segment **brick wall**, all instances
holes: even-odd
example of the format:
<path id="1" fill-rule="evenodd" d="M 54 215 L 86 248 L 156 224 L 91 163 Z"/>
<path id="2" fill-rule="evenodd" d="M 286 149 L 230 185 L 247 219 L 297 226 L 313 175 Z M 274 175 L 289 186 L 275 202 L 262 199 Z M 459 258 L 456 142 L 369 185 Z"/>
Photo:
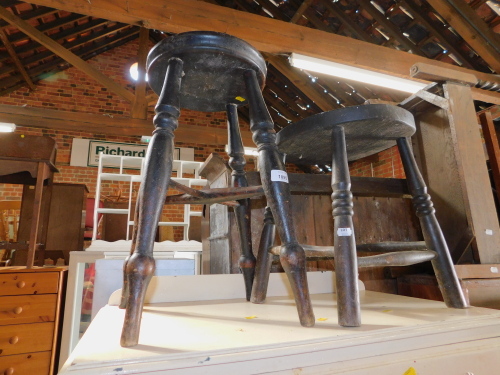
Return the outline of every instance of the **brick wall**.
<path id="1" fill-rule="evenodd" d="M 25 87 L 0 98 L 0 104 L 5 104 L 98 114 L 105 114 L 116 118 L 129 117 L 131 107 L 129 103 L 107 89 L 75 68 L 70 68 L 37 83 L 36 90 L 31 92 Z M 31 127 L 17 127 L 16 133 L 49 136 L 56 140 L 58 148 L 56 165 L 60 172 L 55 175 L 55 182 L 86 184 L 89 190 L 89 197 L 94 197 L 97 172 L 97 168 L 69 166 L 72 138 L 85 138 L 128 143 L 140 143 L 139 137 L 115 136 L 89 133 L 82 129 L 71 131 L 50 130 Z M 87 62 L 123 86 L 133 91 L 133 84 L 128 74 L 128 68 L 135 60 L 139 41 L 135 40 L 127 44 L 104 53 Z M 404 177 L 398 152 L 394 147 L 373 157 L 351 163 L 351 171 L 353 175 L 383 177 Z M 226 128 L 225 113 L 205 113 L 183 110 L 179 121 L 181 126 L 185 124 L 221 128 Z M 213 152 L 224 154 L 224 145 L 196 144 L 176 142 L 176 146 L 194 148 L 196 161 L 203 161 Z M 0 200 L 20 200 L 22 189 L 19 185 L 0 185 Z M 103 195 L 115 195 L 120 188 L 123 194 L 128 194 L 128 186 L 112 183 L 104 184 Z M 184 209 L 180 206 L 166 208 L 164 214 L 172 221 L 178 221 Z M 154 113 L 152 105 L 148 110 L 148 115 L 152 122 Z M 181 231 L 177 230 L 174 235 L 178 240 Z M 289 166 L 290 171 L 298 171 L 294 166 Z M 242 123 L 243 129 L 248 129 L 248 124 Z M 247 168 L 253 169 L 254 165 L 250 162 Z"/>
<path id="2" fill-rule="evenodd" d="M 405 178 L 405 176 L 401 159 L 396 145 L 375 155 L 352 162 L 349 166 L 351 175 L 355 176 L 366 177 L 397 178 Z"/>

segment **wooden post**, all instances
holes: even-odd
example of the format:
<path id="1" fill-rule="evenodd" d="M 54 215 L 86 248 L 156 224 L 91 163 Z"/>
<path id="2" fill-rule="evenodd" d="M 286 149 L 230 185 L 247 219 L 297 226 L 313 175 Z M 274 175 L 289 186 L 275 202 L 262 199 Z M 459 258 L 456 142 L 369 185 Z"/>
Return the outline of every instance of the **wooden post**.
<path id="1" fill-rule="evenodd" d="M 420 160 L 436 207 L 436 215 L 440 223 L 452 254 L 457 251 L 461 243 L 467 243 L 467 231 L 471 230 L 474 236 L 477 255 L 482 263 L 498 263 L 500 259 L 500 229 L 486 164 L 486 160 L 473 101 L 473 90 L 470 86 L 476 83 L 476 77 L 469 74 L 459 74 L 448 69 L 437 69 L 426 64 L 415 64 L 411 69 L 411 75 L 417 78 L 425 78 L 443 82 L 444 96 L 448 104 L 440 109 L 432 109 L 417 116 L 420 131 L 416 135 L 419 145 Z"/>
<path id="2" fill-rule="evenodd" d="M 33 210 L 31 226 L 27 259 L 27 268 L 32 268 L 33 266 L 38 237 L 39 223 L 42 201 L 43 190 L 43 186 L 45 174 L 45 170 L 46 164 L 39 162 L 38 164 L 37 175 L 34 198 L 33 205 Z M 40 264 L 41 267 L 44 264 Z"/>
<path id="3" fill-rule="evenodd" d="M 413 139 L 416 154 L 418 154 L 419 167 L 428 186 L 428 192 L 433 198 L 437 218 L 439 222 L 454 261 L 459 259 L 465 250 L 461 244 L 462 233 L 467 233 L 470 225 L 467 218 L 465 203 L 462 192 L 459 169 L 455 154 L 455 150 L 447 115 L 447 111 L 436 107 L 431 107 L 416 116 L 418 130 Z"/>
<path id="4" fill-rule="evenodd" d="M 444 93 L 449 102 L 448 117 L 460 179 L 467 217 L 476 238 L 477 249 L 481 263 L 500 263 L 500 229 L 486 165 L 486 160 L 478 125 L 470 87 L 455 83 L 447 82 L 444 86 Z"/>
<path id="5" fill-rule="evenodd" d="M 478 117 L 483 131 L 483 135 L 489 158 L 492 175 L 496 190 L 496 195 L 498 200 L 500 197 L 500 147 L 491 112 L 487 111 L 481 113 Z"/>

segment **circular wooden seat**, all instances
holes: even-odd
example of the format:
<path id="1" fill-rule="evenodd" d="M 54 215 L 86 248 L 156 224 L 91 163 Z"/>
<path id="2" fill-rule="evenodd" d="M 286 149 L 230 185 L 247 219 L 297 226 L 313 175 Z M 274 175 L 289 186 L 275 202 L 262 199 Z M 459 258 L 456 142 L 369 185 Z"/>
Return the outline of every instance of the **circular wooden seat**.
<path id="1" fill-rule="evenodd" d="M 163 86 L 169 60 L 174 56 L 183 60 L 183 69 L 184 75 L 182 79 L 180 103 L 182 108 L 207 112 L 222 111 L 226 110 L 226 104 L 233 103 L 239 105 L 247 104 L 247 93 L 243 75 L 245 70 L 255 70 L 260 87 L 263 88 L 267 70 L 264 59 L 260 53 L 247 42 L 227 34 L 202 31 L 204 32 L 188 32 L 169 37 L 160 42 L 150 51 L 147 61 L 147 66 L 150 86 L 159 95 Z"/>
<path id="2" fill-rule="evenodd" d="M 416 129 L 413 115 L 408 111 L 397 106 L 382 104 L 356 106 L 325 112 L 311 116 L 286 127 L 277 134 L 277 143 L 281 152 L 285 153 L 287 162 L 299 164 L 331 164 L 333 152 L 331 137 L 332 129 L 336 126 L 342 126 L 345 133 L 348 161 L 356 160 L 379 152 L 395 145 L 397 138 L 412 136 Z"/>

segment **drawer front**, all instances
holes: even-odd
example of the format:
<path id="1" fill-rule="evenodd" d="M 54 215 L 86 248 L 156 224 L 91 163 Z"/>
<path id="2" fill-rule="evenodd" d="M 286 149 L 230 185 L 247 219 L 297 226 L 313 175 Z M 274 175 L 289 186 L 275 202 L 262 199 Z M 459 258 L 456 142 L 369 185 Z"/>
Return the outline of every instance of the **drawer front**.
<path id="1" fill-rule="evenodd" d="M 0 297 L 0 326 L 4 325 L 34 323 L 51 322 L 55 320 L 57 297 L 57 294 L 45 294 L 43 295 L 32 295 L 10 296 Z"/>
<path id="2" fill-rule="evenodd" d="M 49 375 L 50 368 L 51 352 L 37 352 L 35 353 L 30 353 L 18 355 L 4 356 L 0 356 L 0 375 Z"/>
<path id="3" fill-rule="evenodd" d="M 41 272 L 37 273 L 4 273 L 0 274 L 0 296 L 13 295 L 42 294 L 58 293 L 59 277 L 59 273 L 55 272 Z"/>
<path id="4" fill-rule="evenodd" d="M 44 323 L 24 324 L 3 326 L 0 330 L 0 357 L 17 354 L 52 350 L 52 346 L 54 330 L 54 323 L 50 322 Z"/>

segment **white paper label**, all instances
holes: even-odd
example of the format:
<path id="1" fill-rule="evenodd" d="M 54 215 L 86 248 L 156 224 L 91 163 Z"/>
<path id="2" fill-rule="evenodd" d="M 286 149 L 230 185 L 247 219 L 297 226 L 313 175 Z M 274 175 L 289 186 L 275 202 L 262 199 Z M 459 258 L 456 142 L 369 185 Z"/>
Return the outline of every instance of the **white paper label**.
<path id="1" fill-rule="evenodd" d="M 350 236 L 352 235 L 352 231 L 351 228 L 338 228 L 337 233 L 338 236 Z"/>
<path id="2" fill-rule="evenodd" d="M 271 181 L 276 181 L 289 183 L 288 176 L 286 172 L 285 171 L 277 170 L 271 170 Z"/>
<path id="3" fill-rule="evenodd" d="M 493 230 L 490 229 L 486 229 L 485 232 L 486 235 L 493 235 Z"/>
<path id="4" fill-rule="evenodd" d="M 499 271 L 497 267 L 490 267 L 490 271 L 493 273 L 498 273 Z"/>

